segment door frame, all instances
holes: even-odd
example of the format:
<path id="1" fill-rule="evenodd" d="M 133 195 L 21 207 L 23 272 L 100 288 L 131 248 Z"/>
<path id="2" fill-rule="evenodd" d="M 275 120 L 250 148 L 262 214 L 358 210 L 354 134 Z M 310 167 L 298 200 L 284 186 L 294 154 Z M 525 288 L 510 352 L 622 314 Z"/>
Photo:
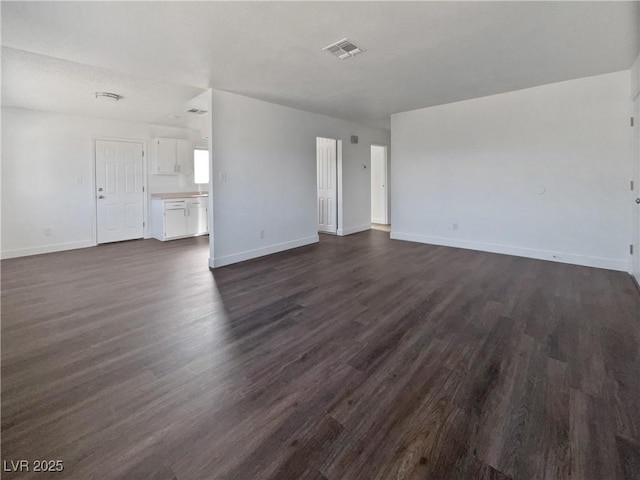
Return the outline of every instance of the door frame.
<path id="1" fill-rule="evenodd" d="M 317 230 L 320 233 L 339 235 L 342 230 L 342 207 L 341 203 L 342 191 L 342 177 L 341 173 L 342 167 L 342 141 L 335 138 L 316 136 L 315 139 L 315 158 L 316 178 L 315 183 L 316 197 L 315 201 L 316 205 L 315 209 L 316 213 L 316 230 L 319 224 L 317 216 L 318 212 L 318 156 L 317 151 L 318 139 L 322 139 L 334 141 L 336 146 L 336 196 L 335 200 L 336 216 L 336 232 L 321 232 Z"/>
<path id="2" fill-rule="evenodd" d="M 640 287 L 640 284 L 640 248 L 640 208 L 635 202 L 637 198 L 640 198 L 640 93 L 632 99 L 632 118 L 634 118 L 634 126 L 632 134 L 633 142 L 632 154 L 633 158 L 632 173 L 633 189 L 631 192 L 632 218 L 632 233 L 631 244 L 634 250 L 631 256 L 631 263 L 629 271 Z"/>
<path id="3" fill-rule="evenodd" d="M 343 196 L 343 144 L 341 139 L 336 139 L 336 151 L 337 157 L 336 161 L 337 175 L 336 179 L 337 189 L 336 197 L 337 215 L 336 223 L 337 227 L 336 235 L 340 236 L 344 235 L 343 230 L 343 204 L 342 200 Z"/>
<path id="4" fill-rule="evenodd" d="M 92 245 L 97 247 L 97 202 L 96 193 L 97 187 L 96 176 L 96 141 L 108 141 L 132 143 L 141 144 L 143 153 L 142 164 L 142 183 L 144 191 L 143 200 L 143 239 L 150 238 L 148 229 L 149 225 L 148 216 L 148 197 L 149 195 L 147 178 L 148 166 L 148 155 L 147 140 L 117 137 L 97 136 L 91 136 L 91 145 L 92 159 L 90 167 L 91 187 L 92 225 Z"/>
<path id="5" fill-rule="evenodd" d="M 370 149 L 370 165 L 371 163 L 371 159 L 372 147 L 382 147 L 385 153 L 384 158 L 385 193 L 384 210 L 384 225 L 390 225 L 389 216 L 389 199 L 390 195 L 389 182 L 389 172 L 388 149 L 388 145 L 372 143 Z M 370 168 L 370 179 L 369 183 L 371 186 L 372 165 Z M 371 207 L 370 209 L 369 215 L 371 218 Z"/>

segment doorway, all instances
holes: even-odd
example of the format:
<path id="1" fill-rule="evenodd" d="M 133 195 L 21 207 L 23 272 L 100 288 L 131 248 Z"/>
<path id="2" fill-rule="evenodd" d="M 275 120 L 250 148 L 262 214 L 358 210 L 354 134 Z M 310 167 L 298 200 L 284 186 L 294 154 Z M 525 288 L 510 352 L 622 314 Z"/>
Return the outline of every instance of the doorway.
<path id="1" fill-rule="evenodd" d="M 144 238 L 143 208 L 144 204 L 143 171 L 143 144 L 135 142 L 102 140 L 95 140 L 96 232 L 97 244 Z"/>
<path id="2" fill-rule="evenodd" d="M 337 234 L 338 212 L 337 163 L 337 140 L 333 139 L 319 137 L 316 139 L 317 153 L 317 205 L 318 231 L 324 233 Z"/>
<path id="3" fill-rule="evenodd" d="M 379 145 L 371 145 L 371 222 L 373 227 L 384 230 L 389 231 L 389 210 L 388 205 L 389 201 L 388 176 L 387 146 Z"/>

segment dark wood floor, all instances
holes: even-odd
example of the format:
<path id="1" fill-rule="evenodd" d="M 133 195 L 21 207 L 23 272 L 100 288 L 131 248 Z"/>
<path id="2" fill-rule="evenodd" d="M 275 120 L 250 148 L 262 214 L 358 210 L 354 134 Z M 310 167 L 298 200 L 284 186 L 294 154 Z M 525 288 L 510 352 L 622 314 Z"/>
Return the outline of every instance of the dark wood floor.
<path id="1" fill-rule="evenodd" d="M 320 244 L 209 272 L 206 238 L 169 242 L 139 241 L 2 262 L 2 460 L 60 459 L 64 462 L 63 474 L 4 474 L 3 478 L 236 480 L 563 479 L 640 479 L 640 295 L 627 274 L 506 256 L 389 240 L 386 232 L 372 231 L 346 237 L 322 236 Z"/>

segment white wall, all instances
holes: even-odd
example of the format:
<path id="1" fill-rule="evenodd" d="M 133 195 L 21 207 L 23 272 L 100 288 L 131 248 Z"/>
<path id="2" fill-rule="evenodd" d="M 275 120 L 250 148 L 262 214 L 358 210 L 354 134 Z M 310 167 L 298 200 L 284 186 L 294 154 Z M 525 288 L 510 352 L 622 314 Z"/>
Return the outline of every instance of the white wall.
<path id="1" fill-rule="evenodd" d="M 365 127 L 350 122 L 277 105 L 213 89 L 212 104 L 212 178 L 214 234 L 212 238 L 211 266 L 221 266 L 317 241 L 316 186 L 316 136 L 342 140 L 343 159 L 342 172 L 342 215 L 338 222 L 341 233 L 346 234 L 370 228 L 370 143 L 389 144 L 389 132 Z M 350 143 L 350 135 L 359 135 L 359 143 L 355 145 Z M 260 229 L 265 229 L 265 239 L 258 238 Z M 226 173 L 226 182 L 221 182 L 220 175 Z"/>
<path id="2" fill-rule="evenodd" d="M 629 182 L 632 168 L 629 87 L 629 70 L 392 115 L 392 238 L 518 255 L 628 271 L 630 264 L 629 246 L 631 237 L 629 210 Z"/>
<path id="3" fill-rule="evenodd" d="M 149 141 L 156 136 L 199 140 L 201 135 L 195 130 L 122 122 L 15 108 L 2 107 L 2 226 L 1 249 L 3 258 L 91 246 L 93 231 L 93 191 L 91 175 L 93 159 L 92 138 L 101 136 Z M 191 176 L 166 176 L 150 175 L 148 183 L 148 192 L 191 191 L 195 190 Z M 44 236 L 44 228 L 51 228 L 51 236 Z"/>

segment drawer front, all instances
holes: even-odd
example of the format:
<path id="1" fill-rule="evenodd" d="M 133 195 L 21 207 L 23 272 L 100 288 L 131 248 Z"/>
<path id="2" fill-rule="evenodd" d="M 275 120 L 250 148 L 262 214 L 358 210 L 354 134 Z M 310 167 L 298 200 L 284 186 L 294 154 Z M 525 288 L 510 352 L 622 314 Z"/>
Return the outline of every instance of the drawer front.
<path id="1" fill-rule="evenodd" d="M 186 201 L 184 200 L 175 201 L 171 200 L 173 201 L 166 201 L 164 206 L 165 210 L 184 208 L 186 207 Z"/>

